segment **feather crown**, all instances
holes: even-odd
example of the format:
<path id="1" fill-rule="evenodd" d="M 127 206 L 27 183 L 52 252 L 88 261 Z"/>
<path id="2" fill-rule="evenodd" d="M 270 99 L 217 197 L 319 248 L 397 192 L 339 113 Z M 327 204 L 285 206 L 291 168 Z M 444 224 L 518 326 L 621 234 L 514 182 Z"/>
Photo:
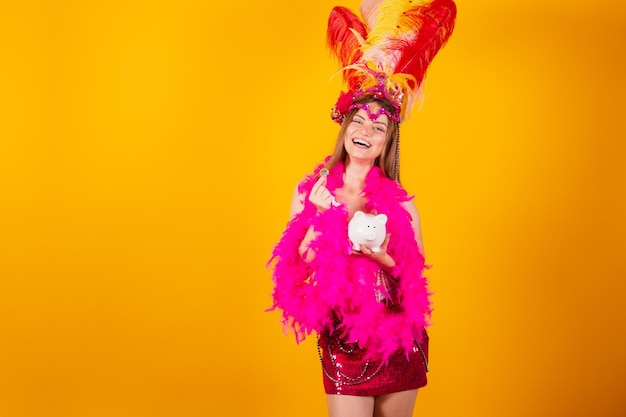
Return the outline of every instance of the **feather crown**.
<path id="1" fill-rule="evenodd" d="M 360 7 L 361 19 L 348 8 L 337 6 L 332 10 L 328 20 L 327 39 L 328 47 L 339 62 L 347 90 L 341 93 L 331 113 L 332 120 L 341 123 L 352 109 L 359 106 L 354 102 L 367 94 L 379 99 L 387 99 L 394 107 L 396 113 L 390 116 L 394 121 L 398 122 L 406 118 L 421 92 L 421 86 L 430 63 L 438 52 L 445 44 L 452 33 L 456 17 L 456 6 L 453 0 L 364 0 Z"/>

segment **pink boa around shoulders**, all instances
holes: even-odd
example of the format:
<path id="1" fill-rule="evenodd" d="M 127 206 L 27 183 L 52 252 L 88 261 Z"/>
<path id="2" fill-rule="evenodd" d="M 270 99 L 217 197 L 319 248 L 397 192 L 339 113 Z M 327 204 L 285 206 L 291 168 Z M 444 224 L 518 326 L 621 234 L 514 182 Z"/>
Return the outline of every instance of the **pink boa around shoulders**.
<path id="1" fill-rule="evenodd" d="M 399 279 L 396 289 L 398 309 L 388 309 L 385 303 L 377 301 L 376 292 L 387 292 L 377 280 L 381 268 L 377 263 L 362 255 L 353 253 L 347 234 L 348 213 L 342 205 L 332 207 L 323 213 L 318 213 L 315 207 L 305 198 L 304 209 L 291 220 L 274 250 L 270 263 L 274 261 L 273 277 L 274 281 L 273 308 L 282 310 L 284 327 L 293 329 L 298 343 L 315 331 L 319 333 L 325 329 L 341 332 L 346 339 L 366 348 L 370 357 L 386 359 L 399 349 L 410 352 L 416 340 L 420 342 L 431 311 L 426 279 L 423 275 L 424 259 L 418 250 L 410 215 L 400 204 L 412 198 L 396 182 L 385 177 L 379 168 L 373 167 L 368 174 L 363 192 L 367 201 L 365 211 L 388 215 L 387 232 L 391 234 L 387 251 L 397 263 L 390 274 Z M 309 249 L 316 253 L 312 262 L 305 262 L 297 251 L 310 225 L 322 234 L 311 242 Z M 328 174 L 327 187 L 331 192 L 343 185 L 343 164 L 337 164 Z M 319 165 L 312 175 L 307 176 L 299 185 L 301 195 L 307 196 L 316 180 L 323 165 Z"/>

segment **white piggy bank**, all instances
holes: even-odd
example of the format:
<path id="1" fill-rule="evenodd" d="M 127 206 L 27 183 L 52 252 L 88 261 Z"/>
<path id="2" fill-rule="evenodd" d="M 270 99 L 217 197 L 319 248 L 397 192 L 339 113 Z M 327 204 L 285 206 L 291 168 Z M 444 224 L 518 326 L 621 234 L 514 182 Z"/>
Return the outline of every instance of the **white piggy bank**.
<path id="1" fill-rule="evenodd" d="M 380 247 L 386 238 L 386 225 L 388 218 L 385 214 L 374 215 L 365 213 L 361 211 L 357 211 L 349 222 L 348 229 L 348 236 L 353 246 L 353 250 L 360 250 L 360 245 L 362 244 L 369 248 L 374 252 L 380 252 Z"/>

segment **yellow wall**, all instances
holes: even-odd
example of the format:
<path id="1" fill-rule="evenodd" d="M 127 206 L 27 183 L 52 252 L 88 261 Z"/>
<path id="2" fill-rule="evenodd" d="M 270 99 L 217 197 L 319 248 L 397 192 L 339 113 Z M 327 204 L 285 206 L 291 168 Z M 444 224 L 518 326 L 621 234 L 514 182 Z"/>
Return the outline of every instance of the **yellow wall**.
<path id="1" fill-rule="evenodd" d="M 0 410 L 1 417 L 198 416 L 321 416 L 326 412 L 314 342 L 299 346 L 281 333 L 278 314 L 262 312 L 270 304 L 271 278 L 264 265 L 286 222 L 290 195 L 295 182 L 331 149 L 337 127 L 327 117 L 340 85 L 328 79 L 336 68 L 324 48 L 325 20 L 335 1 L 286 2 L 148 1 L 38 1 L 2 2 L 0 13 Z M 425 106 L 403 128 L 403 179 L 421 211 L 435 305 L 430 385 L 420 393 L 415 416 L 622 416 L 626 413 L 624 335 L 626 282 L 626 4 L 623 0 L 498 2 L 460 0 L 456 33 L 430 69 Z M 343 3 L 356 9 L 358 0 Z"/>

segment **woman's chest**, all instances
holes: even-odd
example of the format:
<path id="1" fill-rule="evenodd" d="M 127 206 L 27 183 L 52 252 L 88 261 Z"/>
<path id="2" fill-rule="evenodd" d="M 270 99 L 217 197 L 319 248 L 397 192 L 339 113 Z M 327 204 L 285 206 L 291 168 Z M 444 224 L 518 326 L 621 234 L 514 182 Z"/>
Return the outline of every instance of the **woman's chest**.
<path id="1" fill-rule="evenodd" d="M 365 212 L 366 205 L 367 201 L 366 197 L 359 191 L 352 191 L 341 188 L 339 188 L 334 191 L 336 201 L 344 206 L 348 212 L 350 220 L 356 211 L 361 211 Z"/>

